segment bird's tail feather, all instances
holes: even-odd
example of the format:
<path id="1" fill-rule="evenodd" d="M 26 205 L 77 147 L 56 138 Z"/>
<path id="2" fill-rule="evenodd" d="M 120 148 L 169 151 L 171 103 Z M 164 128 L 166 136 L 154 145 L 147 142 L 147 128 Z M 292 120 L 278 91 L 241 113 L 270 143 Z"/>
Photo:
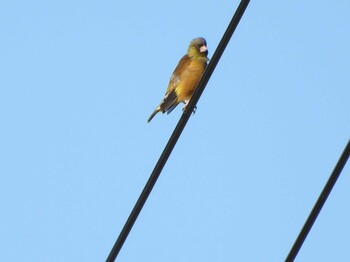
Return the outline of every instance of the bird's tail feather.
<path id="1" fill-rule="evenodd" d="M 159 105 L 150 116 L 147 121 L 148 121 L 148 124 L 158 112 L 162 110 L 161 109 Z"/>
<path id="2" fill-rule="evenodd" d="M 173 110 L 179 103 L 174 103 L 171 105 L 172 106 L 168 108 L 166 112 L 168 113 L 166 114 L 170 114 Z"/>
<path id="3" fill-rule="evenodd" d="M 178 104 L 177 99 L 177 95 L 175 90 L 174 90 L 169 93 L 168 93 L 162 102 L 159 107 L 163 113 L 167 112 L 169 114 L 177 105 Z"/>
<path id="4" fill-rule="evenodd" d="M 155 110 L 148 119 L 148 123 L 150 122 L 157 113 L 161 111 L 163 113 L 167 112 L 168 114 L 180 103 L 178 102 L 177 101 L 177 95 L 175 91 L 176 90 L 173 90 L 165 96 L 165 97 L 161 103 Z"/>

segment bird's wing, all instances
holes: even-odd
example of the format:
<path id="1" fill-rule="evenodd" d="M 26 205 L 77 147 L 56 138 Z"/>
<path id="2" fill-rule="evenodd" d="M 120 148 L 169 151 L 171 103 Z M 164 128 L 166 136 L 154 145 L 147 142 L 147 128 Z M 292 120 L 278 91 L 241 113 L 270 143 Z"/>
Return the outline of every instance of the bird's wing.
<path id="1" fill-rule="evenodd" d="M 183 56 L 176 67 L 172 75 L 171 76 L 168 87 L 166 93 L 167 94 L 174 90 L 180 82 L 182 73 L 185 71 L 191 62 L 191 59 L 187 54 Z"/>
<path id="2" fill-rule="evenodd" d="M 191 58 L 187 55 L 186 55 L 182 57 L 174 71 L 170 79 L 168 87 L 165 96 L 163 100 L 159 106 L 160 110 L 164 113 L 165 112 L 170 113 L 178 104 L 179 103 L 177 95 L 178 95 L 176 89 L 179 85 L 181 82 L 181 77 L 186 70 L 187 70 L 191 63 Z"/>

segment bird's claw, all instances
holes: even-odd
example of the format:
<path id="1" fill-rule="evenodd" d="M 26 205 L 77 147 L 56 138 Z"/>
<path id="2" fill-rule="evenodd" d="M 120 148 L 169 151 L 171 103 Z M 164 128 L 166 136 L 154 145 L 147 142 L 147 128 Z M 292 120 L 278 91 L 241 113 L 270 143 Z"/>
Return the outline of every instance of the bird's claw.
<path id="1" fill-rule="evenodd" d="M 197 107 L 198 106 L 195 106 L 192 113 L 193 113 L 193 115 L 196 113 Z"/>
<path id="2" fill-rule="evenodd" d="M 189 102 L 185 103 L 185 104 L 182 109 L 182 111 L 185 111 L 187 109 L 188 103 Z M 194 115 L 197 109 L 197 106 L 195 106 L 192 112 Z"/>

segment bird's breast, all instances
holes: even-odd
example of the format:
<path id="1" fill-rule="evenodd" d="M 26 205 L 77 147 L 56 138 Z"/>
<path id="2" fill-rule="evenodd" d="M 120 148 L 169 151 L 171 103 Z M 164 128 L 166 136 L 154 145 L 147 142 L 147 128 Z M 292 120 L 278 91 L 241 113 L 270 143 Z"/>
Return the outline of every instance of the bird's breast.
<path id="1" fill-rule="evenodd" d="M 195 60 L 193 60 L 182 73 L 180 76 L 181 81 L 176 89 L 176 92 L 178 97 L 178 101 L 182 101 L 190 99 L 203 73 L 205 69 L 206 64 Z"/>

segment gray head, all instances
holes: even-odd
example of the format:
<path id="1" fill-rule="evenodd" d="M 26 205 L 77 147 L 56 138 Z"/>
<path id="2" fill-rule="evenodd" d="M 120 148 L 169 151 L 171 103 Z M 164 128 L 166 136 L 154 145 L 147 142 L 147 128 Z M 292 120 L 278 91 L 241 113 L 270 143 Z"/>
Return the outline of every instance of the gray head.
<path id="1" fill-rule="evenodd" d="M 188 53 L 196 53 L 201 56 L 207 56 L 208 53 L 206 40 L 202 37 L 198 37 L 198 38 L 193 39 L 190 43 L 188 51 L 190 52 Z"/>

